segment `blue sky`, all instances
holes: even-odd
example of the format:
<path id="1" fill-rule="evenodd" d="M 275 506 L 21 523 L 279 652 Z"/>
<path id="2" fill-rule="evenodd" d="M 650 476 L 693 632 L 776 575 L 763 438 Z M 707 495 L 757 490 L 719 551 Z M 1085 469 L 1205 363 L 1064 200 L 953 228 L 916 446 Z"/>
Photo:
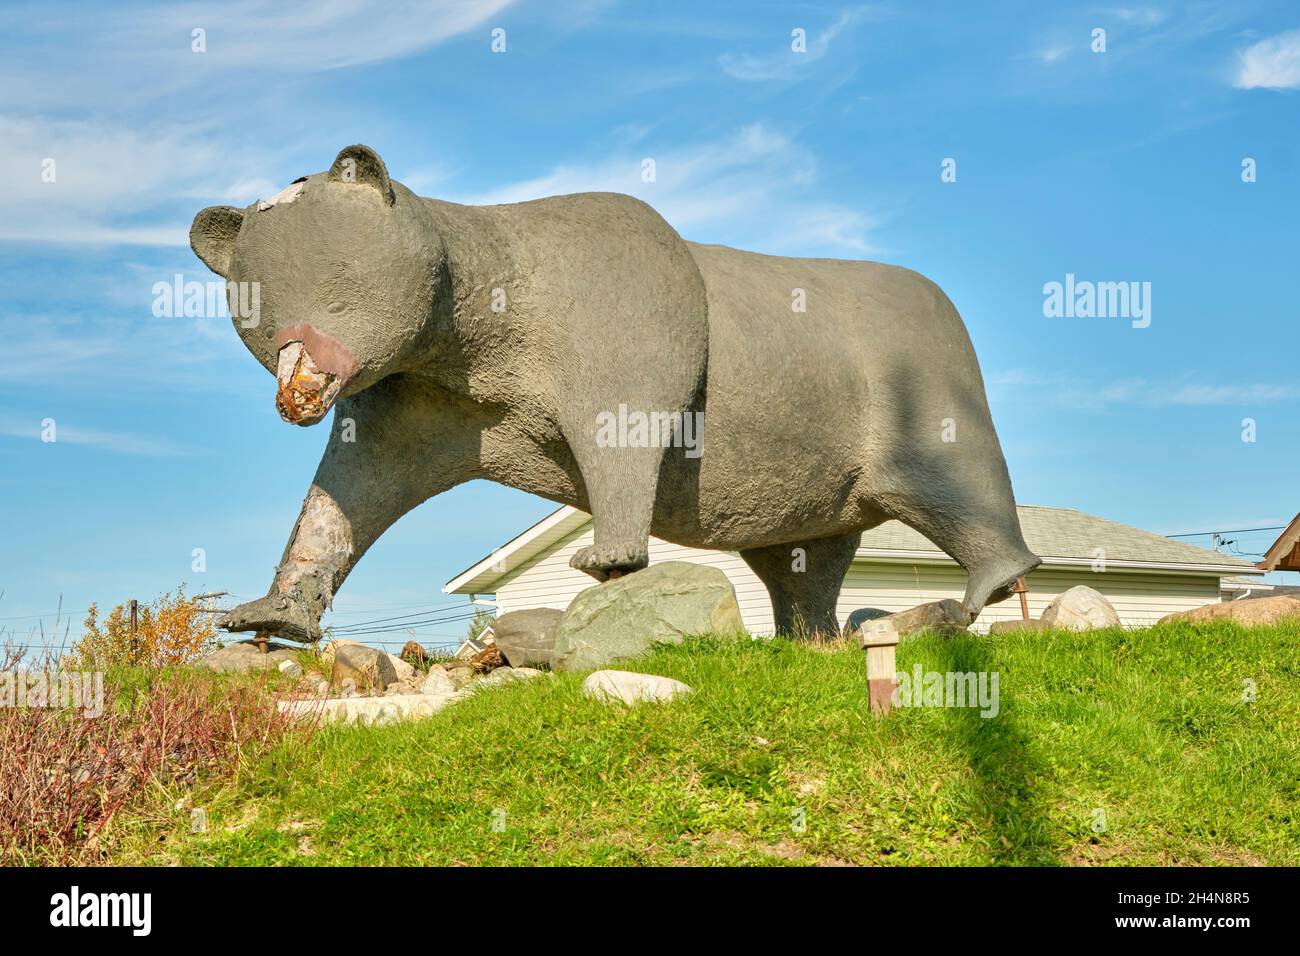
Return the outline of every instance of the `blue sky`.
<path id="1" fill-rule="evenodd" d="M 284 3 L 243 0 L 222 4 L 5 4 L 0 20 L 0 496 L 0 626 L 19 639 L 50 625 L 60 598 L 76 629 L 88 603 L 150 598 L 185 581 L 191 591 L 229 590 L 244 599 L 264 594 L 327 434 L 279 422 L 270 378 L 241 347 L 227 319 L 154 317 L 154 282 L 212 278 L 187 248 L 188 223 L 202 206 L 268 198 L 298 176 L 326 169 L 341 146 L 364 141 L 416 192 L 458 201 L 501 202 L 596 188 L 632 192 L 653 203 L 685 237 L 780 254 L 880 259 L 917 269 L 941 284 L 963 314 L 980 357 L 1018 501 L 1080 509 L 1166 534 L 1282 525 L 1300 509 L 1296 270 L 1300 172 L 1300 12 L 1290 3 L 1108 5 L 1029 3 L 874 4 L 529 2 Z M 478 482 L 429 501 L 387 533 L 354 572 L 335 602 L 340 623 L 454 602 L 439 589 L 454 574 L 550 510 L 549 502 Z M 1080 280 L 1150 282 L 1151 320 L 1045 317 L 1043 286 L 1071 273 Z M 1262 551 L 1272 534 L 1236 535 L 1241 551 Z M 428 642 L 462 633 L 456 623 L 421 630 Z M 43 420 L 56 421 L 57 442 L 40 441 Z M 193 548 L 206 551 L 206 573 L 191 570 Z M 656 182 L 641 181 L 644 158 L 655 159 Z M 956 182 L 941 180 L 944 160 L 956 160 Z M 806 52 L 792 51 L 793 30 L 805 30 Z M 1242 182 L 1244 159 L 1254 159 L 1256 181 Z M 1255 442 L 1242 441 L 1243 419 L 1255 421 Z M 505 31 L 505 53 L 490 48 L 496 28 Z M 192 50 L 194 29 L 204 30 L 205 52 Z"/>

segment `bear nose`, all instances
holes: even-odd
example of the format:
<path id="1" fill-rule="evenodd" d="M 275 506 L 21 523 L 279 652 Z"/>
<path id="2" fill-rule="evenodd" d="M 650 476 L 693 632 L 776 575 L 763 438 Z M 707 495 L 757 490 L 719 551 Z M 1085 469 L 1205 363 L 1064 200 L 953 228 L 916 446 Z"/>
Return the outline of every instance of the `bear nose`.
<path id="1" fill-rule="evenodd" d="M 283 329 L 276 339 L 279 349 L 277 360 L 277 388 L 276 405 L 282 420 L 307 427 L 321 420 L 356 372 L 357 364 L 351 352 L 335 338 L 306 324 Z"/>

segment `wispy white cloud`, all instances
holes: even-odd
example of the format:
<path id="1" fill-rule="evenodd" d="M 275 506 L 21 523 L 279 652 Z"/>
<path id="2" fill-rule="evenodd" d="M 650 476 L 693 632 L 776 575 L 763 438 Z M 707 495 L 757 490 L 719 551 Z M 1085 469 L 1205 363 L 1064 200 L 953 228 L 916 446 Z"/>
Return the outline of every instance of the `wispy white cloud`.
<path id="1" fill-rule="evenodd" d="M 508 203 L 584 191 L 610 191 L 631 194 L 653 205 L 672 225 L 692 239 L 705 234 L 713 240 L 741 243 L 763 251 L 797 251 L 814 255 L 818 249 L 864 255 L 874 250 L 868 234 L 879 224 L 868 215 L 850 207 L 809 198 L 817 174 L 814 156 L 794 141 L 759 124 L 752 124 L 727 137 L 664 150 L 647 147 L 641 155 L 623 151 L 591 165 L 559 166 L 543 176 L 511 184 L 487 193 L 459 197 L 459 201 L 481 204 Z M 654 160 L 655 182 L 646 182 L 642 177 L 645 159 Z"/>
<path id="2" fill-rule="evenodd" d="M 1062 61 L 1071 50 L 1067 45 L 1059 43 L 1050 43 L 1036 50 L 1034 57 L 1043 63 L 1050 64 Z"/>
<path id="3" fill-rule="evenodd" d="M 1156 7 L 1144 6 L 1142 7 L 1128 7 L 1114 8 L 1103 12 L 1104 16 L 1108 16 L 1128 24 L 1148 27 L 1158 25 L 1166 20 L 1167 16 L 1165 11 Z"/>
<path id="4" fill-rule="evenodd" d="M 212 187 L 229 201 L 246 202 L 279 188 L 253 167 L 258 160 L 248 153 L 234 164 L 219 140 L 197 129 L 174 125 L 132 128 L 94 120 L 42 120 L 0 115 L 0 139 L 7 147 L 0 151 L 0 178 L 7 186 L 0 194 L 0 240 L 141 245 L 185 245 L 192 208 L 181 212 L 178 204 L 197 207 L 196 197 L 213 198 Z"/>
<path id="5" fill-rule="evenodd" d="M 48 443 L 54 446 L 65 444 L 91 447 L 121 454 L 155 457 L 185 456 L 195 454 L 197 450 L 164 438 L 136 433 L 98 430 L 56 420 L 51 425 L 53 441 Z M 43 420 L 25 421 L 10 417 L 0 418 L 0 435 L 46 442 L 46 426 Z"/>
<path id="6" fill-rule="evenodd" d="M 1102 381 L 1017 369 L 990 374 L 986 379 L 990 391 L 1033 392 L 1042 400 L 1057 406 L 1089 410 L 1101 410 L 1118 406 L 1167 407 L 1255 407 L 1293 401 L 1300 398 L 1300 386 L 1257 382 L 1201 382 L 1189 380 L 1157 382 L 1141 378 Z"/>
<path id="7" fill-rule="evenodd" d="M 1237 68 L 1234 84 L 1237 88 L 1246 89 L 1263 88 L 1275 90 L 1285 90 L 1300 89 L 1300 29 L 1295 29 L 1255 43 L 1237 53 Z"/>
<path id="8" fill-rule="evenodd" d="M 845 11 L 830 26 L 804 39 L 806 47 L 801 53 L 793 50 L 793 37 L 787 41 L 783 50 L 767 55 L 725 53 L 719 57 L 719 65 L 726 74 L 735 79 L 748 82 L 787 80 L 798 77 L 810 63 L 817 61 L 826 55 L 830 48 L 832 41 L 854 22 L 862 17 L 865 11 L 859 8 Z"/>

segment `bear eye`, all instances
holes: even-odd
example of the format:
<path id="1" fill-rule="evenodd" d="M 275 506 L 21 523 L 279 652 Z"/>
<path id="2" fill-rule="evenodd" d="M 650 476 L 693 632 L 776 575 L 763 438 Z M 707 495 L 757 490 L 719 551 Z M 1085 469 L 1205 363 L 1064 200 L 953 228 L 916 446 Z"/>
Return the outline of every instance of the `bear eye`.
<path id="1" fill-rule="evenodd" d="M 334 314 L 340 314 L 345 311 L 346 306 L 343 302 L 337 300 L 330 302 L 327 308 L 327 312 Z"/>

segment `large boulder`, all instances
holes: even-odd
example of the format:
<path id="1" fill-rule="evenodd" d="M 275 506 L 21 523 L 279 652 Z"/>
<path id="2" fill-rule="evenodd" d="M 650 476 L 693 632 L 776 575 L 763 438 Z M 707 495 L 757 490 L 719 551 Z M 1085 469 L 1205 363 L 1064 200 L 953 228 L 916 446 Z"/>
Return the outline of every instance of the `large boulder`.
<path id="1" fill-rule="evenodd" d="M 600 667 L 613 661 L 636 657 L 648 652 L 654 643 L 680 643 L 686 635 L 709 633 L 732 633 L 742 631 L 744 626 L 733 587 L 724 573 L 714 567 L 667 561 L 581 591 L 565 611 L 557 629 L 552 669 L 563 671 L 576 671 Z"/>
<path id="2" fill-rule="evenodd" d="M 863 621 L 858 629 L 858 634 L 862 637 L 883 633 L 891 633 L 901 640 L 930 630 L 946 636 L 966 633 L 971 620 L 970 614 L 955 599 L 946 599 L 935 602 L 930 602 L 902 612 Z"/>
<path id="3" fill-rule="evenodd" d="M 389 653 L 387 655 L 393 666 L 397 680 L 401 681 L 405 681 L 415 677 L 417 672 L 415 667 L 400 657 Z"/>
<path id="4" fill-rule="evenodd" d="M 628 706 L 646 702 L 661 702 L 693 693 L 693 688 L 682 682 L 667 677 L 616 670 L 600 670 L 590 674 L 583 684 L 583 691 L 586 696 L 608 702 L 620 702 Z"/>
<path id="5" fill-rule="evenodd" d="M 496 646 L 510 666 L 515 668 L 524 667 L 550 666 L 554 655 L 556 631 L 564 612 L 554 608 L 537 608 L 509 612 L 494 619 L 493 626 Z"/>
<path id="6" fill-rule="evenodd" d="M 360 646 L 360 642 L 344 639 L 337 639 L 330 641 L 320 648 L 319 655 L 321 662 L 327 667 L 332 667 L 337 650 L 343 646 Z"/>
<path id="7" fill-rule="evenodd" d="M 205 657 L 200 663 L 201 666 L 219 673 L 245 673 L 270 669 L 279 669 L 280 664 L 295 661 L 302 648 L 293 648 L 282 644 L 267 642 L 267 653 L 263 654 L 254 641 L 242 641 L 230 644 Z"/>
<path id="8" fill-rule="evenodd" d="M 1080 585 L 1073 587 L 1059 595 L 1048 605 L 1040 617 L 1045 628 L 1077 631 L 1083 631 L 1096 628 L 1118 627 L 1122 624 L 1110 602 L 1101 594 L 1092 588 Z"/>
<path id="9" fill-rule="evenodd" d="M 1161 618 L 1161 622 L 1180 620 L 1194 622 L 1221 620 L 1230 620 L 1244 626 L 1271 624 L 1289 618 L 1300 618 L 1300 599 L 1283 595 L 1241 599 L 1228 602 L 1212 604 L 1186 611 L 1174 613 Z"/>
<path id="10" fill-rule="evenodd" d="M 350 679 L 357 694 L 377 693 L 383 694 L 388 686 L 399 681 L 390 656 L 381 650 L 361 644 L 344 644 L 336 648 L 331 676 L 331 687 L 340 690 Z"/>

